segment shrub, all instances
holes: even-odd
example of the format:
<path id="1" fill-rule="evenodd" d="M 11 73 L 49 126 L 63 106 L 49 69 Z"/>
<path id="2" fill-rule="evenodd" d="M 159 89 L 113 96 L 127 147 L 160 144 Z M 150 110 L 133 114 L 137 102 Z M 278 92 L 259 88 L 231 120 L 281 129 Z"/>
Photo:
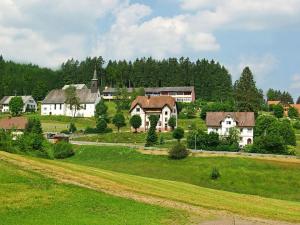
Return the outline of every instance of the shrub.
<path id="1" fill-rule="evenodd" d="M 173 131 L 176 126 L 176 117 L 175 116 L 171 116 L 168 121 L 168 126 L 170 126 Z"/>
<path id="2" fill-rule="evenodd" d="M 38 117 L 30 117 L 28 120 L 28 122 L 25 129 L 25 132 L 28 133 L 42 134 L 43 132 L 40 120 Z"/>
<path id="3" fill-rule="evenodd" d="M 279 154 L 287 154 L 287 148 L 282 137 L 278 135 L 275 135 L 269 134 L 267 135 L 255 138 L 252 150 L 252 152 L 260 153 Z"/>
<path id="4" fill-rule="evenodd" d="M 186 158 L 188 156 L 189 152 L 184 145 L 183 145 L 179 143 L 178 143 L 172 147 L 169 152 L 169 158 L 178 160 L 181 159 Z"/>
<path id="5" fill-rule="evenodd" d="M 20 151 L 27 152 L 25 151 L 42 150 L 43 146 L 43 143 L 44 139 L 42 135 L 33 133 L 29 133 L 21 136 L 17 139 L 16 144 Z"/>
<path id="6" fill-rule="evenodd" d="M 284 114 L 284 109 L 282 105 L 278 104 L 279 105 L 274 105 L 273 108 L 273 112 L 275 116 L 275 117 L 280 118 L 282 118 Z"/>
<path id="7" fill-rule="evenodd" d="M 135 130 L 136 133 L 137 131 L 137 129 L 141 126 L 142 122 L 141 117 L 138 115 L 133 115 L 130 119 L 130 124 Z"/>
<path id="8" fill-rule="evenodd" d="M 288 111 L 288 116 L 291 118 L 298 118 L 299 117 L 299 113 L 297 109 L 293 107 L 290 107 Z"/>
<path id="9" fill-rule="evenodd" d="M 180 141 L 184 136 L 184 129 L 180 127 L 179 127 L 175 129 L 172 134 L 173 138 L 178 140 L 179 143 Z"/>
<path id="10" fill-rule="evenodd" d="M 149 116 L 150 124 L 150 128 L 149 128 L 146 140 L 146 144 L 144 145 L 147 147 L 152 146 L 157 143 L 157 139 L 158 139 L 156 132 L 156 126 L 159 119 L 159 117 L 155 115 L 151 115 Z"/>
<path id="11" fill-rule="evenodd" d="M 97 128 L 95 128 L 87 127 L 84 132 L 86 134 L 93 134 L 98 133 Z"/>
<path id="12" fill-rule="evenodd" d="M 165 143 L 164 137 L 162 136 L 160 136 L 159 139 L 159 144 L 162 145 Z"/>
<path id="13" fill-rule="evenodd" d="M 215 180 L 219 178 L 221 176 L 217 168 L 215 166 L 212 170 L 211 175 L 210 174 L 211 179 Z"/>
<path id="14" fill-rule="evenodd" d="M 62 159 L 70 157 L 74 155 L 75 153 L 71 144 L 63 141 L 62 141 L 55 144 L 53 146 L 53 154 L 54 158 L 58 159 Z"/>
<path id="15" fill-rule="evenodd" d="M 0 150 L 8 151 L 9 152 L 13 152 L 12 139 L 12 137 L 10 133 L 8 132 L 3 131 L 5 130 L 0 129 Z"/>
<path id="16" fill-rule="evenodd" d="M 77 130 L 76 126 L 75 125 L 72 121 L 69 126 L 69 132 L 72 133 L 76 132 Z"/>
<path id="17" fill-rule="evenodd" d="M 294 128 L 300 130 L 300 121 L 296 121 L 293 125 Z"/>
<path id="18" fill-rule="evenodd" d="M 99 119 L 97 120 L 96 129 L 98 133 L 104 133 L 105 133 L 105 132 L 107 128 L 107 124 L 105 120 L 103 119 Z"/>
<path id="19" fill-rule="evenodd" d="M 96 105 L 95 113 L 95 117 L 98 118 L 102 117 L 106 117 L 108 108 L 103 99 Z"/>

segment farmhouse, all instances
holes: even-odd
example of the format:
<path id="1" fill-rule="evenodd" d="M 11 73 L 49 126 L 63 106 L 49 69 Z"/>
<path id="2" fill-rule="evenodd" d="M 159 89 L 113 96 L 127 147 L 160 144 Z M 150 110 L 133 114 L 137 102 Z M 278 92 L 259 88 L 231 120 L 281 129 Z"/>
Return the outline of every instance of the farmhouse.
<path id="1" fill-rule="evenodd" d="M 145 92 L 145 96 L 170 96 L 174 98 L 176 102 L 191 102 L 195 101 L 195 91 L 193 86 L 188 86 L 184 87 L 154 87 L 144 88 Z M 103 99 L 110 100 L 114 99 L 116 97 L 117 89 L 115 88 L 107 88 L 103 90 L 103 96 L 102 94 Z M 132 93 L 134 89 L 132 88 L 127 88 L 128 93 Z"/>
<path id="2" fill-rule="evenodd" d="M 13 136 L 14 141 L 15 140 L 17 136 L 21 135 L 23 134 L 25 129 L 28 122 L 27 118 L 23 117 L 8 117 L 10 118 L 5 118 L 0 120 L 0 129 L 2 129 L 6 131 L 11 131 Z"/>
<path id="3" fill-rule="evenodd" d="M 156 129 L 159 131 L 166 131 L 172 129 L 168 126 L 168 122 L 171 116 L 175 117 L 177 122 L 177 109 L 176 102 L 174 98 L 170 96 L 139 96 L 132 102 L 130 110 L 131 116 L 135 115 L 139 115 L 140 116 L 142 120 L 142 124 L 139 130 L 140 131 L 145 131 L 149 129 L 150 125 L 149 116 L 152 115 L 157 115 L 159 116 L 159 120 Z"/>
<path id="4" fill-rule="evenodd" d="M 23 112 L 30 111 L 36 111 L 37 109 L 37 104 L 33 98 L 32 96 L 17 96 L 22 98 L 24 104 L 23 107 Z M 14 97 L 17 97 L 15 96 L 5 96 L 1 99 L 0 104 L 0 112 L 10 112 L 9 105 L 10 100 Z"/>
<path id="5" fill-rule="evenodd" d="M 288 116 L 289 107 L 290 108 L 292 107 L 298 110 L 300 116 L 300 104 L 291 104 L 283 103 L 280 101 L 269 101 L 267 102 L 268 106 L 269 106 L 281 104 L 283 106 L 284 110 L 284 115 L 287 116 Z"/>
<path id="6" fill-rule="evenodd" d="M 98 82 L 97 75 L 95 70 L 93 78 L 91 81 L 91 86 L 90 90 L 85 84 L 80 84 L 66 85 L 61 89 L 57 89 L 50 91 L 42 102 L 41 109 L 41 115 L 62 115 L 66 116 L 87 117 L 94 117 L 95 108 L 97 104 L 101 99 L 100 94 L 98 87 Z M 66 101 L 65 90 L 70 86 L 74 86 L 76 89 L 76 96 L 79 98 L 80 108 L 76 110 L 70 108 L 70 105 L 65 103 Z"/>
<path id="7" fill-rule="evenodd" d="M 207 112 L 206 119 L 206 124 L 208 129 L 208 133 L 214 132 L 218 133 L 221 137 L 229 135 L 229 131 L 231 128 L 235 128 L 239 130 L 240 132 L 240 138 L 239 145 L 242 147 L 248 144 L 252 144 L 253 142 L 253 129 L 255 125 L 255 120 L 254 113 L 252 112 Z"/>

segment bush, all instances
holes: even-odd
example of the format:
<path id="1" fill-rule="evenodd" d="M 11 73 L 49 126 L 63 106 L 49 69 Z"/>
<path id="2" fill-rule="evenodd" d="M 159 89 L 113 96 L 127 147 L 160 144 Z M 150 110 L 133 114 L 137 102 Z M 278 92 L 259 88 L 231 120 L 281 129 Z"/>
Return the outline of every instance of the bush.
<path id="1" fill-rule="evenodd" d="M 180 127 L 179 127 L 175 129 L 172 134 L 173 138 L 178 140 L 179 143 L 180 141 L 184 136 L 184 129 Z"/>
<path id="2" fill-rule="evenodd" d="M 287 148 L 282 137 L 278 135 L 265 135 L 267 136 L 263 136 L 255 138 L 254 141 L 253 147 L 251 152 L 259 153 L 276 154 L 287 154 Z"/>
<path id="3" fill-rule="evenodd" d="M 293 107 L 290 107 L 288 111 L 288 116 L 291 118 L 298 118 L 299 117 L 299 113 L 297 109 Z"/>
<path id="4" fill-rule="evenodd" d="M 178 143 L 172 147 L 169 152 L 169 158 L 178 160 L 181 159 L 185 158 L 189 155 L 189 151 L 187 150 L 185 146 L 179 143 Z"/>
<path id="5" fill-rule="evenodd" d="M 12 137 L 10 133 L 8 132 L 3 131 L 5 130 L 0 129 L 0 150 L 3 150 L 9 152 L 13 152 Z"/>
<path id="6" fill-rule="evenodd" d="M 210 175 L 211 179 L 215 180 L 219 178 L 221 176 L 217 168 L 215 167 L 212 169 L 211 176 Z"/>
<path id="7" fill-rule="evenodd" d="M 77 130 L 76 126 L 75 125 L 72 121 L 69 126 L 69 132 L 72 133 L 76 132 Z"/>
<path id="8" fill-rule="evenodd" d="M 171 128 L 173 131 L 176 126 L 176 117 L 175 116 L 171 116 L 168 121 L 168 126 L 171 127 Z"/>
<path id="9" fill-rule="evenodd" d="M 53 146 L 53 154 L 54 158 L 58 159 L 62 159 L 70 157 L 74 155 L 75 153 L 71 144 L 63 141 L 62 141 L 55 144 Z"/>
<path id="10" fill-rule="evenodd" d="M 105 120 L 103 119 L 99 119 L 97 120 L 96 129 L 98 133 L 104 133 L 105 133 L 105 132 L 107 128 L 107 124 Z"/>
<path id="11" fill-rule="evenodd" d="M 148 147 L 152 146 L 157 143 L 158 138 L 156 133 L 156 129 L 157 123 L 159 119 L 160 118 L 156 115 L 150 115 L 149 117 L 150 123 L 150 127 L 147 134 L 146 142 L 145 146 Z"/>
<path id="12" fill-rule="evenodd" d="M 300 121 L 296 121 L 293 125 L 293 128 L 300 130 Z"/>
<path id="13" fill-rule="evenodd" d="M 130 119 L 130 124 L 135 130 L 136 133 L 137 131 L 137 129 L 141 126 L 142 122 L 142 120 L 140 116 L 138 115 L 133 115 Z"/>
<path id="14" fill-rule="evenodd" d="M 282 105 L 278 104 L 279 105 L 274 105 L 273 108 L 273 112 L 275 116 L 275 117 L 280 118 L 282 118 L 284 114 L 284 109 Z"/>
<path id="15" fill-rule="evenodd" d="M 159 144 L 162 145 L 165 143 L 164 137 L 162 136 L 160 136 L 159 139 Z"/>

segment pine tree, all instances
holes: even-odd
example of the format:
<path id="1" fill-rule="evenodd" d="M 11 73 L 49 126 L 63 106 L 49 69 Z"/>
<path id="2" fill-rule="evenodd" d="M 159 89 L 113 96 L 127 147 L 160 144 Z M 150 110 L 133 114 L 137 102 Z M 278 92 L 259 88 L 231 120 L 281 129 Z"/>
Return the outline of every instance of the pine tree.
<path id="1" fill-rule="evenodd" d="M 246 67 L 243 71 L 239 80 L 236 81 L 234 85 L 234 97 L 237 107 L 238 111 L 246 111 L 255 112 L 257 113 L 259 109 L 260 109 L 263 102 L 263 97 L 262 93 L 256 86 L 253 75 L 249 67 Z"/>

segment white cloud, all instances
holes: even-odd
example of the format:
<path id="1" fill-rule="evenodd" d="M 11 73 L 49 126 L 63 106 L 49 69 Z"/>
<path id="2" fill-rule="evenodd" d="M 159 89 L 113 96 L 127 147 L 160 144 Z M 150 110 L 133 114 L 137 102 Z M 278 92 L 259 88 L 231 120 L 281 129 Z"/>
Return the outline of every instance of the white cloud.
<path id="1" fill-rule="evenodd" d="M 292 82 L 290 86 L 290 89 L 298 89 L 298 92 L 300 92 L 300 73 L 296 74 L 294 74 L 292 78 Z"/>
<path id="2" fill-rule="evenodd" d="M 235 80 L 239 78 L 244 68 L 248 66 L 254 75 L 255 79 L 258 83 L 259 85 L 263 84 L 266 77 L 266 76 L 270 75 L 273 71 L 275 71 L 278 65 L 278 59 L 274 56 L 271 54 L 264 54 L 266 55 L 258 56 L 241 56 L 237 65 L 228 65 L 229 70 L 233 76 L 233 80 Z"/>

